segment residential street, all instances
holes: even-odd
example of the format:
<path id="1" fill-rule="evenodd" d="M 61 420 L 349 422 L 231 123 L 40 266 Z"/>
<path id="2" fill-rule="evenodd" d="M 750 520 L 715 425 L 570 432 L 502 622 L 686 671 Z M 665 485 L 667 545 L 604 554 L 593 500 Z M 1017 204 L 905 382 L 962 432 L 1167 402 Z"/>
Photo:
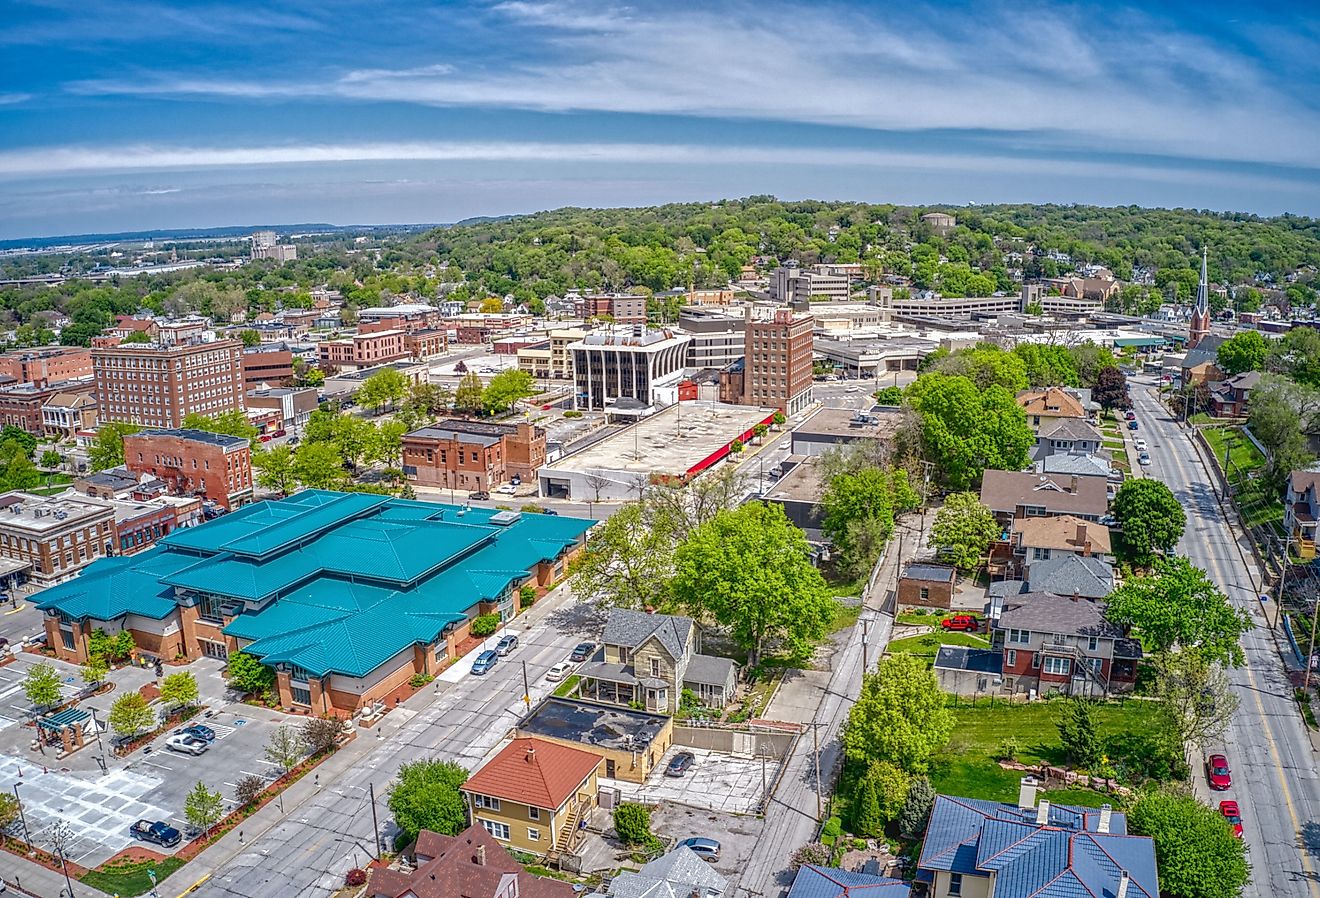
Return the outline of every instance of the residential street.
<path id="1" fill-rule="evenodd" d="M 1320 898 L 1317 870 L 1320 866 L 1320 785 L 1312 744 L 1302 722 L 1243 555 L 1249 549 L 1235 545 L 1236 532 L 1228 527 L 1211 479 L 1188 433 L 1182 431 L 1155 399 L 1149 382 L 1133 381 L 1131 392 L 1142 435 L 1149 441 L 1153 464 L 1145 473 L 1168 484 L 1187 512 L 1187 528 L 1178 550 L 1209 573 L 1235 604 L 1249 611 L 1258 626 L 1243 637 L 1247 666 L 1230 672 L 1241 705 L 1223 744 L 1206 748 L 1226 752 L 1233 774 L 1233 788 L 1226 793 L 1207 793 L 1198 759 L 1194 759 L 1194 776 L 1201 784 L 1201 794 L 1216 803 L 1224 796 L 1240 802 L 1253 877 L 1243 894 L 1249 898 L 1282 898 L 1288 896 Z"/>

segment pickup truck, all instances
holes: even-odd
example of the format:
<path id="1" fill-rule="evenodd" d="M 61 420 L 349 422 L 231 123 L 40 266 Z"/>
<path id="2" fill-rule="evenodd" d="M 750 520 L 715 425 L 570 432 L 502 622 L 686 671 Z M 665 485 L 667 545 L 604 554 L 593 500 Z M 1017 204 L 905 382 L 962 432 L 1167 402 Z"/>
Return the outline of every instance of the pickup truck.
<path id="1" fill-rule="evenodd" d="M 173 847 L 181 841 L 181 835 L 179 831 L 162 821 L 151 822 L 144 819 L 137 821 L 130 826 L 130 833 L 136 839 L 151 842 L 167 847 Z"/>
<path id="2" fill-rule="evenodd" d="M 980 623 L 973 615 L 953 615 L 942 620 L 940 625 L 943 630 L 950 631 L 965 631 L 974 632 L 980 630 Z"/>

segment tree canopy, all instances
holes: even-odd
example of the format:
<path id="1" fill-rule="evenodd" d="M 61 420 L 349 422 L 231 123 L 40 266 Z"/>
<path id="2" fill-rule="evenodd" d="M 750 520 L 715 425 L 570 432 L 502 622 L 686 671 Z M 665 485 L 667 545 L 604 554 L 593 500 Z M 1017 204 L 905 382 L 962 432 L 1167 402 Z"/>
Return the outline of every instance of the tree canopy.
<path id="1" fill-rule="evenodd" d="M 1028 453 L 1035 440 L 1023 410 L 1017 403 L 1013 393 L 998 384 L 981 390 L 971 379 L 934 372 L 921 375 L 907 390 L 907 400 L 920 416 L 922 444 L 925 456 L 936 465 L 936 469 L 950 488 L 964 490 L 976 484 L 985 469 L 1022 470 L 1028 463 Z"/>
<path id="2" fill-rule="evenodd" d="M 870 570 L 893 531 L 896 514 L 919 507 L 920 499 L 909 483 L 906 471 L 892 468 L 865 467 L 857 470 L 838 473 L 829 480 L 821 500 L 824 513 L 822 528 L 842 554 L 844 563 L 851 575 L 864 577 Z"/>
<path id="3" fill-rule="evenodd" d="M 406 840 L 415 839 L 420 830 L 425 829 L 445 835 L 455 836 L 466 826 L 466 806 L 459 788 L 468 780 L 468 772 L 458 764 L 446 761 L 423 760 L 404 764 L 400 767 L 387 804 Z"/>
<path id="4" fill-rule="evenodd" d="M 536 391 L 531 373 L 517 369 L 505 369 L 494 376 L 486 386 L 481 398 L 482 406 L 488 414 L 501 414 L 513 408 L 516 402 L 534 395 Z"/>
<path id="5" fill-rule="evenodd" d="M 845 752 L 850 760 L 868 765 L 873 761 L 888 761 L 912 773 L 923 773 L 931 757 L 945 746 L 953 730 L 955 717 L 948 708 L 936 677 L 923 659 L 911 654 L 902 653 L 886 656 L 875 671 L 864 675 L 860 695 L 851 710 L 841 738 Z"/>
<path id="6" fill-rule="evenodd" d="M 1150 836 L 1154 842 L 1161 894 L 1179 898 L 1236 898 L 1246 884 L 1249 874 L 1245 841 L 1235 837 L 1230 826 L 1218 811 L 1198 801 L 1194 796 L 1168 791 L 1148 791 L 1140 794 L 1128 811 L 1128 828 L 1132 834 Z"/>
<path id="7" fill-rule="evenodd" d="M 1126 481 L 1116 495 L 1112 507 L 1113 515 L 1122 528 L 1124 547 L 1139 561 L 1148 562 L 1158 554 L 1171 552 L 1181 537 L 1186 523 L 1185 511 L 1171 491 L 1163 482 L 1150 478 L 1139 478 Z"/>
<path id="8" fill-rule="evenodd" d="M 1249 371 L 1263 370 L 1269 351 L 1268 341 L 1260 332 L 1255 330 L 1244 330 L 1236 333 L 1221 345 L 1217 352 L 1217 365 L 1225 374 L 1230 376 Z"/>
<path id="9" fill-rule="evenodd" d="M 990 544 L 1000 535 L 1001 529 L 992 510 L 980 502 L 978 494 L 971 492 L 951 493 L 935 515 L 931 530 L 930 543 L 940 557 L 964 571 L 971 571 L 978 567 L 988 552 Z"/>

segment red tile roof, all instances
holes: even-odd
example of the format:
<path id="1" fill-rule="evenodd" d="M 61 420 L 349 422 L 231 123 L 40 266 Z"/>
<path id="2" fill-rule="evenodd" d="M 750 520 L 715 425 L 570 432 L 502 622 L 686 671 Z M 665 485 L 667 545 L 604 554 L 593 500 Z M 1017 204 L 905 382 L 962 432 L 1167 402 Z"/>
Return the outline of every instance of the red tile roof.
<path id="1" fill-rule="evenodd" d="M 464 784 L 463 791 L 521 803 L 549 810 L 556 810 L 586 781 L 601 762 L 600 755 L 535 738 L 519 738 L 514 740 Z"/>

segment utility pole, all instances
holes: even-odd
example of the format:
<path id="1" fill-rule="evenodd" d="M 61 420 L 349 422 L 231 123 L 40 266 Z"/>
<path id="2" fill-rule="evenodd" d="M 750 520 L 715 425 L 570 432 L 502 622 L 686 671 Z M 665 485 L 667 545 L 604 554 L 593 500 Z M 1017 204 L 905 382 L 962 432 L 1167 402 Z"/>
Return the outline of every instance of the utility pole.
<path id="1" fill-rule="evenodd" d="M 862 621 L 863 629 L 863 638 L 862 645 L 863 661 L 862 673 L 863 678 L 869 668 L 869 619 L 863 617 Z"/>
<path id="2" fill-rule="evenodd" d="M 818 734 L 819 722 L 813 721 L 812 725 L 813 739 L 813 757 L 815 768 L 816 819 L 818 823 L 823 820 L 822 791 Z"/>
<path id="3" fill-rule="evenodd" d="M 376 855 L 376 860 L 380 860 L 381 852 L 380 831 L 377 817 L 376 802 L 374 792 L 374 783 L 369 782 L 369 793 L 373 824 L 373 838 Z"/>

